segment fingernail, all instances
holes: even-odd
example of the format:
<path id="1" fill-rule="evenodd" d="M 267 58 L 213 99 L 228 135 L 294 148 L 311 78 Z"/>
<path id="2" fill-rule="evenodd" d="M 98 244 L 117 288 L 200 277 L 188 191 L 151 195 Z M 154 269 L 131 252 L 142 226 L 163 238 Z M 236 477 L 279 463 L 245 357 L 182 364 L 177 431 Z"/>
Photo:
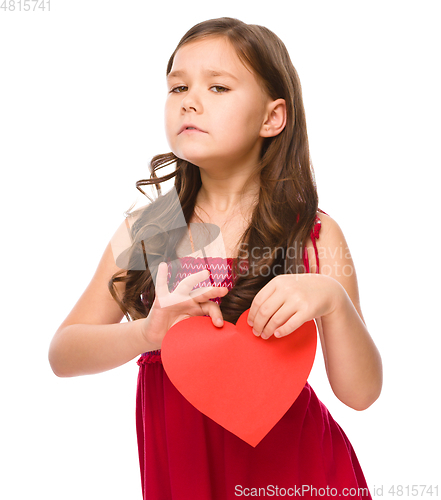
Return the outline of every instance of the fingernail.
<path id="1" fill-rule="evenodd" d="M 254 327 L 252 330 L 254 334 L 254 335 L 259 336 L 260 335 L 255 329 L 254 331 Z"/>
<path id="2" fill-rule="evenodd" d="M 275 337 L 279 338 L 281 335 L 279 331 L 275 331 L 274 334 Z"/>
<path id="3" fill-rule="evenodd" d="M 223 323 L 222 319 L 218 318 L 215 320 L 215 324 L 220 327 L 221 325 L 222 327 Z"/>
<path id="4" fill-rule="evenodd" d="M 248 320 L 248 323 L 251 328 L 253 326 L 253 322 L 250 320 Z"/>

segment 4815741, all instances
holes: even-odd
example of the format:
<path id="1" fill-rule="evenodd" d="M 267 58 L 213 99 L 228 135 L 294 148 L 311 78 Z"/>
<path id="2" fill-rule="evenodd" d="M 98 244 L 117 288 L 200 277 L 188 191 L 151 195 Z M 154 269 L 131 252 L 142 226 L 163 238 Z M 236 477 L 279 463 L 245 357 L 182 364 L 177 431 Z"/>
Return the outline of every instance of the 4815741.
<path id="1" fill-rule="evenodd" d="M 0 5 L 0 11 L 6 12 L 6 11 L 10 12 L 17 11 L 21 12 L 44 11 L 50 11 L 50 0 L 3 0 Z"/>

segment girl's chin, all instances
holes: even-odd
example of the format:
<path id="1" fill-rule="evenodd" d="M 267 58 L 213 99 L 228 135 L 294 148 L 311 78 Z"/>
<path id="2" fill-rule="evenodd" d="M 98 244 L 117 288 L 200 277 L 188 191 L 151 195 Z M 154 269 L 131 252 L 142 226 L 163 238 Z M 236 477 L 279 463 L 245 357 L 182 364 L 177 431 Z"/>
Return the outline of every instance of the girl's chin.
<path id="1" fill-rule="evenodd" d="M 190 154 L 186 155 L 182 154 L 178 154 L 174 152 L 175 156 L 176 156 L 180 159 L 188 162 L 200 168 L 205 169 L 209 169 L 216 168 L 214 165 L 217 163 L 211 158 L 202 157 L 199 155 L 192 155 Z"/>
<path id="2" fill-rule="evenodd" d="M 219 170 L 223 171 L 227 168 L 235 163 L 235 156 L 233 155 L 228 156 L 224 154 L 200 154 L 200 151 L 175 151 L 171 151 L 180 159 L 188 162 L 207 172 L 219 172 Z"/>

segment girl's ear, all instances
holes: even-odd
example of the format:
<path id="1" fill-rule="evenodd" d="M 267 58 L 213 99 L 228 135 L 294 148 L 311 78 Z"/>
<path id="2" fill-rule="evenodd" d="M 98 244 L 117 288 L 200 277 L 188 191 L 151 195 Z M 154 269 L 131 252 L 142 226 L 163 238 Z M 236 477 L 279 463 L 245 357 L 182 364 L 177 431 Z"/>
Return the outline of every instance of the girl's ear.
<path id="1" fill-rule="evenodd" d="M 262 137 L 272 137 L 276 136 L 282 132 L 286 124 L 286 104 L 285 100 L 280 98 L 274 101 L 272 101 L 268 104 L 267 115 L 265 122 L 263 123 L 260 135 Z"/>

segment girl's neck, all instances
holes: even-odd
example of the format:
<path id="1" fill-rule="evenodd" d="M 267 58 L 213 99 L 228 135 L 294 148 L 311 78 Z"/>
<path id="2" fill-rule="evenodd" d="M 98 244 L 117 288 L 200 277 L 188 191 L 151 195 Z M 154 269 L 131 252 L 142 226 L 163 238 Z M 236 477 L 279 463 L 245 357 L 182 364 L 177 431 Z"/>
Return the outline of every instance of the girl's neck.
<path id="1" fill-rule="evenodd" d="M 260 182 L 257 176 L 244 175 L 238 172 L 228 175 L 223 171 L 218 171 L 216 176 L 200 168 L 202 185 L 198 193 L 191 222 L 213 224 L 219 227 L 221 232 L 221 240 L 209 249 L 215 256 L 237 256 L 239 243 L 251 221 L 252 213 L 259 196 Z"/>
<path id="2" fill-rule="evenodd" d="M 214 175 L 201 169 L 201 177 L 202 185 L 197 196 L 196 205 L 214 216 L 227 216 L 234 215 L 239 209 L 247 211 L 254 205 L 258 198 L 260 187 L 259 179 L 254 176 L 252 177 L 238 173 L 236 175 L 222 176 L 222 173 Z"/>

